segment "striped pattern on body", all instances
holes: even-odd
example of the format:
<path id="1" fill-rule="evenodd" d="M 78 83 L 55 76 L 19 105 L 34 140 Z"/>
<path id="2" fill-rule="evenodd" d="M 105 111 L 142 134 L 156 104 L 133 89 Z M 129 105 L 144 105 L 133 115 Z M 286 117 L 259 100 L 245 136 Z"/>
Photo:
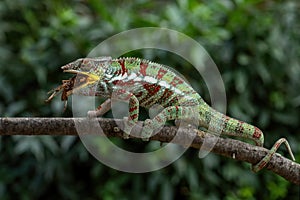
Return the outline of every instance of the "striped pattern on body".
<path id="1" fill-rule="evenodd" d="M 199 111 L 201 120 L 200 124 L 205 128 L 210 128 L 211 131 L 214 131 L 213 124 L 222 124 L 224 125 L 221 132 L 223 134 L 248 138 L 255 141 L 256 145 L 262 146 L 264 141 L 262 132 L 258 128 L 254 126 L 227 116 L 212 109 L 209 105 L 205 103 L 201 97 L 187 82 L 167 67 L 163 65 L 146 60 L 134 58 L 120 58 L 111 60 L 111 67 L 114 68 L 110 70 L 111 75 L 111 79 L 106 82 L 112 90 L 124 89 L 133 93 L 137 98 L 141 107 L 149 108 L 155 104 L 158 104 L 164 107 L 173 106 L 197 106 Z M 173 114 L 178 116 L 178 113 L 171 113 Z M 134 109 L 129 111 L 134 112 Z M 114 91 L 108 91 L 112 93 Z"/>

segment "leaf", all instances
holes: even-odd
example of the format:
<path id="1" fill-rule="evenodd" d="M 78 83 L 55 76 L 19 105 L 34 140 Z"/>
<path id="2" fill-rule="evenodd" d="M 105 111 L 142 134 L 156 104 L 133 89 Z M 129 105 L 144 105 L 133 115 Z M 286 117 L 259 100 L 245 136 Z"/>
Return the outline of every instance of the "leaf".
<path id="1" fill-rule="evenodd" d="M 61 141 L 61 146 L 62 150 L 66 152 L 67 151 L 69 150 L 72 144 L 74 144 L 75 140 L 76 142 L 77 137 L 73 136 L 64 136 Z"/>
<path id="2" fill-rule="evenodd" d="M 21 101 L 14 102 L 10 104 L 9 105 L 6 110 L 6 111 L 5 115 L 8 116 L 12 117 L 13 116 L 14 116 L 24 110 L 26 106 L 26 101 L 24 100 L 19 100 Z"/>
<path id="3" fill-rule="evenodd" d="M 54 137 L 50 136 L 43 136 L 41 137 L 40 138 L 40 139 L 43 145 L 44 144 L 53 154 L 57 154 L 59 149 L 59 148 L 55 140 L 54 141 Z"/>

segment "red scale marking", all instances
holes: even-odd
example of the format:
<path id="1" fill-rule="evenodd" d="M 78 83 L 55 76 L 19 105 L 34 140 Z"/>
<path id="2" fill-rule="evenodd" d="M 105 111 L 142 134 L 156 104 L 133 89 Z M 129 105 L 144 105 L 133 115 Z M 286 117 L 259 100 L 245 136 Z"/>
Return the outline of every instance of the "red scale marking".
<path id="1" fill-rule="evenodd" d="M 112 82 L 114 86 L 115 85 L 120 85 L 121 83 L 121 81 L 120 80 L 116 80 Z"/>
<path id="2" fill-rule="evenodd" d="M 165 89 L 163 94 L 161 98 L 162 100 L 166 100 L 170 98 L 169 97 L 173 95 L 173 91 L 169 90 L 170 89 Z"/>
<path id="3" fill-rule="evenodd" d="M 243 133 L 244 129 L 243 126 L 244 122 L 239 120 L 238 119 L 239 125 L 238 130 L 236 130 L 240 133 Z"/>
<path id="4" fill-rule="evenodd" d="M 224 122 L 226 126 L 227 124 L 230 119 L 230 117 L 225 115 L 223 116 L 225 116 L 225 119 Z"/>
<path id="5" fill-rule="evenodd" d="M 160 91 L 161 87 L 161 86 L 158 85 L 145 83 L 146 84 L 143 84 L 144 89 L 146 90 L 148 94 L 144 98 L 140 100 L 140 103 L 144 103 L 143 102 L 148 100 L 151 97 L 155 95 Z M 146 105 L 149 105 L 153 102 L 149 101 Z"/>
<path id="6" fill-rule="evenodd" d="M 134 115 L 130 115 L 130 118 L 133 120 L 137 118 L 139 116 L 136 114 L 132 114 Z"/>
<path id="7" fill-rule="evenodd" d="M 121 73 L 123 76 L 126 72 L 127 73 L 128 70 L 127 69 L 125 66 L 125 60 L 123 59 L 118 61 L 121 66 L 121 70 L 122 68 Z"/>
<path id="8" fill-rule="evenodd" d="M 123 74 L 122 73 L 122 69 L 118 70 L 114 73 L 117 75 Z"/>
<path id="9" fill-rule="evenodd" d="M 158 80 L 162 80 L 161 79 L 167 72 L 168 71 L 162 68 L 160 68 L 156 76 L 157 81 Z"/>
<path id="10" fill-rule="evenodd" d="M 224 126 L 223 131 L 222 129 L 223 133 L 225 130 L 224 129 L 227 128 L 228 122 L 231 118 L 229 116 L 225 115 L 224 116 L 225 120 L 224 118 Z"/>
<path id="11" fill-rule="evenodd" d="M 136 110 L 137 108 L 137 106 L 133 107 L 130 107 L 129 112 L 132 112 Z"/>
<path id="12" fill-rule="evenodd" d="M 130 99 L 133 95 L 132 93 L 129 93 L 126 98 L 126 99 Z"/>
<path id="13" fill-rule="evenodd" d="M 146 89 L 149 95 L 153 96 L 154 95 L 160 90 L 161 86 L 153 84 L 143 84 L 144 89 Z"/>
<path id="14" fill-rule="evenodd" d="M 144 76 L 146 76 L 146 70 L 148 66 L 148 63 L 142 62 L 141 60 L 140 67 L 140 73 Z"/>
<path id="15" fill-rule="evenodd" d="M 260 128 L 259 130 L 256 126 L 255 128 L 255 132 L 254 130 L 253 138 L 258 138 L 259 139 L 261 137 L 261 133 Z"/>
<path id="16" fill-rule="evenodd" d="M 143 92 L 141 91 L 138 93 L 134 95 L 138 98 L 142 96 L 143 94 Z"/>
<path id="17" fill-rule="evenodd" d="M 259 166 L 259 168 L 263 168 L 266 164 L 266 162 L 264 160 Z"/>
<path id="18" fill-rule="evenodd" d="M 178 85 L 183 83 L 183 82 L 180 78 L 176 77 L 174 77 L 170 84 L 174 86 L 175 87 Z"/>
<path id="19" fill-rule="evenodd" d="M 175 106 L 176 110 L 176 118 L 178 118 L 179 113 L 178 110 L 179 112 L 179 107 L 177 106 Z"/>
<path id="20" fill-rule="evenodd" d="M 120 80 L 116 80 L 112 82 L 114 85 L 121 86 L 130 86 L 134 84 L 135 83 L 134 80 L 124 81 Z"/>
<path id="21" fill-rule="evenodd" d="M 128 81 L 127 82 L 128 86 L 131 86 L 135 84 L 135 81 L 134 80 L 130 80 Z"/>

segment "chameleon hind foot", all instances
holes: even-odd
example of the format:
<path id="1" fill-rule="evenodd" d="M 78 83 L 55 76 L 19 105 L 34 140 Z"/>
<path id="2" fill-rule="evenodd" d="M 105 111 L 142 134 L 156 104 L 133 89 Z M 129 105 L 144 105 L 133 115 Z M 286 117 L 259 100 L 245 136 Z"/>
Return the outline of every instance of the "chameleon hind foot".
<path id="1" fill-rule="evenodd" d="M 282 143 L 284 143 L 293 161 L 295 161 L 295 158 L 293 154 L 289 144 L 287 140 L 284 138 L 280 138 L 282 139 L 277 140 L 273 146 L 269 151 L 267 155 L 258 163 L 254 165 L 252 165 L 252 171 L 257 172 L 261 170 L 263 168 L 268 164 L 273 156 L 276 152 L 279 147 L 280 147 Z"/>

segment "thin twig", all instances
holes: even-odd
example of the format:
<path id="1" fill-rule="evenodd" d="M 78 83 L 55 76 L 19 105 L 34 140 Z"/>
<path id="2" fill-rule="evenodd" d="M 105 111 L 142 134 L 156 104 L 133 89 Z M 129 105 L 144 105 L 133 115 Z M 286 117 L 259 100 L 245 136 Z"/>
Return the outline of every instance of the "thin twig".
<path id="1" fill-rule="evenodd" d="M 178 128 L 171 126 L 166 126 L 149 140 L 155 140 L 163 142 L 170 142 L 186 146 L 185 142 L 191 136 L 194 140 L 190 146 L 199 150 L 204 141 L 215 144 L 211 151 L 217 154 L 254 164 L 259 162 L 267 153 L 268 149 L 251 145 L 240 141 L 227 138 L 226 139 L 214 136 L 201 131 L 194 131 L 194 134 L 189 131 L 180 131 L 183 133 L 178 133 Z M 83 130 L 87 130 L 85 134 L 90 134 L 91 127 L 86 126 L 87 118 L 0 118 L 0 135 L 54 135 L 78 135 L 78 134 L 75 124 L 85 126 Z M 300 185 L 300 164 L 294 162 L 278 154 L 275 154 L 265 168 L 283 177 L 287 180 L 295 184 Z M 122 137 L 123 132 L 118 126 L 117 124 L 122 124 L 121 120 L 98 118 L 98 121 L 105 135 L 111 137 Z M 175 134 L 179 134 L 179 139 L 173 140 Z M 135 127 L 132 132 L 139 131 Z"/>

